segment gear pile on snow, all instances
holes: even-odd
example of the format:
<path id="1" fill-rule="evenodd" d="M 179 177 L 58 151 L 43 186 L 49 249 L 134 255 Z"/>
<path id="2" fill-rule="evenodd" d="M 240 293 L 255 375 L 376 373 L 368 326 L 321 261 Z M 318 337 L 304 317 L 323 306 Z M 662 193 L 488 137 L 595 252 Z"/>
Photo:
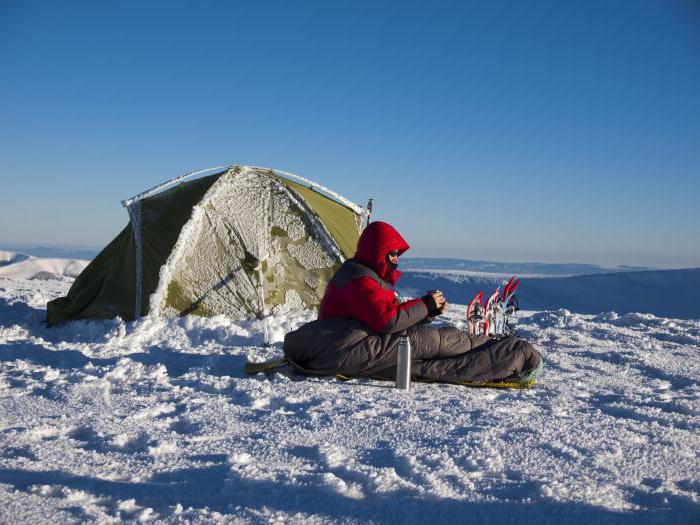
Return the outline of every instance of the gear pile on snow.
<path id="1" fill-rule="evenodd" d="M 512 320 L 514 315 L 519 309 L 518 301 L 514 293 L 520 282 L 514 275 L 505 286 L 502 293 L 498 287 L 488 299 L 484 305 L 483 301 L 484 295 L 483 291 L 479 291 L 469 303 L 467 311 L 467 322 L 469 335 L 484 335 L 499 336 L 514 335 Z"/>

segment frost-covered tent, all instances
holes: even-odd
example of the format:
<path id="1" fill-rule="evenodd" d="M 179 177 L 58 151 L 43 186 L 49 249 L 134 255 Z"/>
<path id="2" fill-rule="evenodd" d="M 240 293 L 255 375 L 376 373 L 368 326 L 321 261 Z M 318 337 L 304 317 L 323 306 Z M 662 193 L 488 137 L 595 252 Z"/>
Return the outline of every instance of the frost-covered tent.
<path id="1" fill-rule="evenodd" d="M 223 314 L 240 319 L 261 317 L 273 310 L 316 307 L 320 301 L 327 281 L 341 262 L 353 255 L 358 238 L 369 217 L 369 211 L 317 184 L 287 172 L 248 166 L 230 166 L 210 175 L 200 172 L 174 179 L 123 202 L 129 213 L 130 223 L 79 275 L 66 296 L 47 303 L 47 321 L 51 325 L 74 319 L 120 317 L 129 321 L 147 314 L 172 316 L 189 314 L 208 315 Z"/>

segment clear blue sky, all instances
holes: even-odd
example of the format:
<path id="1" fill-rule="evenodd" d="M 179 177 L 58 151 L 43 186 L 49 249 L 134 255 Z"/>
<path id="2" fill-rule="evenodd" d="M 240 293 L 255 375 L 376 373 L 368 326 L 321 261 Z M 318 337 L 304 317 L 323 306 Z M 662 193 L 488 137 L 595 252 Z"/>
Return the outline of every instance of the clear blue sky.
<path id="1" fill-rule="evenodd" d="M 363 205 L 370 195 L 376 202 L 376 218 L 395 224 L 412 246 L 413 255 L 520 261 L 568 261 L 672 267 L 700 266 L 700 7 L 692 0 L 489 2 L 403 2 L 65 1 L 1 0 L 0 13 L 0 242 L 103 247 L 129 220 L 120 200 L 184 172 L 229 163 L 257 164 L 292 171 L 322 183 Z"/>

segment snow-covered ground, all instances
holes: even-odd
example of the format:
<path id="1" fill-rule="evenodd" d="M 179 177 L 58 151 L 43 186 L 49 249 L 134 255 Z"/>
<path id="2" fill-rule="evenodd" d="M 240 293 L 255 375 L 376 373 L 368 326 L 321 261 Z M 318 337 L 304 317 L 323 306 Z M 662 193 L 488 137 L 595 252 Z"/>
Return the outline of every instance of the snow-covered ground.
<path id="1" fill-rule="evenodd" d="M 43 323 L 46 301 L 65 293 L 72 282 L 68 277 L 42 280 L 0 276 L 0 523 L 51 523 L 143 521 L 178 523 L 269 522 L 420 523 L 698 523 L 700 519 L 700 321 L 659 318 L 649 314 L 576 314 L 565 310 L 528 312 L 520 322 L 520 333 L 542 350 L 547 370 L 537 387 L 522 391 L 471 389 L 453 385 L 415 384 L 410 392 L 397 391 L 383 381 L 288 377 L 280 374 L 247 377 L 242 370 L 247 359 L 259 361 L 279 355 L 283 333 L 311 318 L 312 313 L 270 320 L 276 344 L 263 348 L 261 323 L 195 317 L 167 320 L 76 322 L 49 330 Z M 453 305 L 445 321 L 463 327 L 464 307 Z"/>

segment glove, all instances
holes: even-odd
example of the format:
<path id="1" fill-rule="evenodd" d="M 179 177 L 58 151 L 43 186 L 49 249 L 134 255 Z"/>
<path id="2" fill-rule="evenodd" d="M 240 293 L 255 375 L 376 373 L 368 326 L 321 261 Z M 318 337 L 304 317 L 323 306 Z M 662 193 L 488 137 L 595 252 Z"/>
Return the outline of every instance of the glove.
<path id="1" fill-rule="evenodd" d="M 427 294 L 421 298 L 425 304 L 429 312 L 429 316 L 433 317 L 442 314 L 442 309 L 438 307 L 436 302 L 432 294 Z"/>

